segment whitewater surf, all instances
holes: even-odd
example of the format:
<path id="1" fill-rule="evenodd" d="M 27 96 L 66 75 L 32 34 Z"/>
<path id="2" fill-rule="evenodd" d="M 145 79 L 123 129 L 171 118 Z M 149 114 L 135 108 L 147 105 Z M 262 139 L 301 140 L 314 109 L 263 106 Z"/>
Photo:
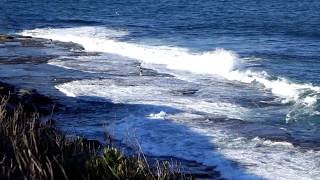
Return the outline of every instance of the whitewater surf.
<path id="1" fill-rule="evenodd" d="M 253 61 L 248 57 L 242 57 L 234 51 L 218 48 L 211 51 L 193 51 L 187 48 L 162 44 L 157 46 L 144 43 L 122 40 L 131 33 L 124 31 L 96 26 L 94 27 L 61 28 L 46 28 L 21 31 L 21 35 L 30 36 L 80 44 L 88 52 L 102 52 L 99 56 L 77 57 L 61 56 L 50 61 L 48 64 L 87 73 L 99 74 L 100 78 L 79 80 L 56 85 L 57 89 L 68 96 L 90 101 L 104 101 L 127 105 L 120 111 L 121 117 L 109 130 L 120 140 L 125 142 L 129 133 L 140 143 L 145 153 L 158 156 L 171 156 L 199 162 L 208 165 L 217 167 L 225 178 L 234 179 L 292 178 L 307 179 L 319 175 L 318 162 L 319 151 L 311 149 L 306 150 L 297 143 L 304 140 L 306 134 L 316 140 L 318 132 L 314 125 L 315 121 L 319 115 L 319 87 L 308 83 L 298 83 L 281 76 L 275 76 L 266 71 L 251 69 L 249 65 Z M 169 75 L 151 75 L 139 76 L 137 64 L 141 64 L 143 68 L 149 69 Z"/>

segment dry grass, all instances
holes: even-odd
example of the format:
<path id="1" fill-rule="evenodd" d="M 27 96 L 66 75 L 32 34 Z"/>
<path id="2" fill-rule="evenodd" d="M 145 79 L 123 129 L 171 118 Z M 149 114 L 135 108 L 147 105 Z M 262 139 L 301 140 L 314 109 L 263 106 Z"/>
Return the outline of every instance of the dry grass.
<path id="1" fill-rule="evenodd" d="M 8 100 L 8 98 L 3 98 L 0 107 L 0 157 L 1 161 L 0 168 L 0 173 L 1 179 L 69 179 L 75 174 L 82 175 L 85 167 L 80 164 L 84 164 L 95 152 L 96 148 L 94 142 L 83 141 L 82 139 L 71 140 L 62 135 L 55 129 L 49 125 L 42 124 L 39 120 L 39 115 L 36 113 L 25 113 L 22 106 L 17 106 L 13 114 L 12 115 L 8 115 L 5 108 Z M 77 163 L 81 165 L 73 166 Z"/>
<path id="2" fill-rule="evenodd" d="M 36 180 L 49 179 L 144 179 L 153 180 L 176 179 L 187 179 L 187 177 L 180 173 L 174 173 L 176 172 L 168 162 L 158 162 L 150 167 L 144 155 L 140 154 L 128 157 L 125 156 L 114 147 L 107 147 L 100 149 L 100 144 L 96 142 L 81 138 L 68 138 L 54 128 L 49 124 L 44 124 L 40 122 L 38 113 L 34 112 L 25 112 L 21 105 L 16 106 L 13 112 L 8 114 L 7 109 L 9 97 L 2 97 L 0 104 L 0 179 L 32 179 Z M 101 149 L 103 152 L 101 156 Z"/>

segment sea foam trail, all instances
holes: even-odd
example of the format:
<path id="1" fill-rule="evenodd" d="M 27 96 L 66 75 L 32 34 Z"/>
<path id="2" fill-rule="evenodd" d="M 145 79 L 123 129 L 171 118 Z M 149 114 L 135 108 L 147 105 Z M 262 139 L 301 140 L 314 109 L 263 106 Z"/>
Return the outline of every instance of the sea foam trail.
<path id="1" fill-rule="evenodd" d="M 116 125 L 117 132 L 124 134 L 115 137 L 125 138 L 126 129 L 135 129 L 138 137 L 144 138 L 142 147 L 151 154 L 160 155 L 170 155 L 181 158 L 186 157 L 210 165 L 216 165 L 225 177 L 229 179 L 249 179 L 248 175 L 235 172 L 237 168 L 231 166 L 219 158 L 220 154 L 231 160 L 245 164 L 249 172 L 268 178 L 277 177 L 284 179 L 309 179 L 318 175 L 317 162 L 313 151 L 301 152 L 289 143 L 267 141 L 257 138 L 252 140 L 242 139 L 236 139 L 223 130 L 209 126 L 198 126 L 191 116 L 190 120 L 184 116 L 171 117 L 178 123 L 167 122 L 164 117 L 173 116 L 168 110 L 160 109 L 156 112 L 151 112 L 146 116 L 149 120 L 139 117 L 129 116 L 121 123 Z M 314 105 L 318 100 L 319 88 L 308 84 L 293 83 L 283 78 L 272 77 L 265 72 L 257 72 L 241 69 L 240 59 L 235 52 L 219 49 L 209 52 L 193 53 L 183 48 L 160 46 L 152 46 L 118 41 L 115 38 L 127 35 L 127 32 L 115 31 L 99 27 L 87 27 L 83 28 L 51 29 L 37 29 L 24 31 L 20 34 L 66 42 L 72 42 L 80 44 L 88 51 L 97 51 L 116 54 L 138 60 L 144 63 L 164 65 L 167 69 L 187 71 L 200 74 L 218 75 L 228 80 L 242 82 L 247 84 L 259 83 L 267 90 L 280 97 L 284 103 L 294 102 L 299 109 L 305 109 Z M 104 80 L 81 80 L 55 86 L 61 91 L 70 96 L 96 96 L 110 99 L 114 102 L 122 102 L 136 104 L 168 105 L 174 98 L 177 102 L 172 107 L 182 106 L 182 110 L 189 109 L 193 110 L 201 108 L 205 112 L 212 114 L 228 113 L 230 117 L 230 110 L 234 110 L 234 116 L 247 113 L 247 111 L 231 104 L 204 103 L 191 101 L 185 102 L 185 96 L 179 102 L 176 97 L 163 99 L 163 94 L 169 94 L 166 87 L 162 89 L 157 86 L 149 89 L 145 86 L 121 87 L 111 84 Z M 214 152 L 207 140 L 203 142 L 194 137 L 195 131 L 199 138 L 205 137 L 217 147 L 218 155 Z M 154 101 L 158 91 L 162 91 L 158 101 Z M 199 147 L 203 153 L 199 156 Z M 168 150 L 168 142 L 172 142 Z M 160 128 L 164 124 L 166 125 L 164 129 Z M 169 137 L 167 132 L 173 132 Z M 186 132 L 190 133 L 186 139 Z M 166 113 L 155 114 L 162 111 Z M 108 87 L 108 91 L 104 90 Z"/>
<path id="2" fill-rule="evenodd" d="M 161 156 L 171 156 L 199 162 L 209 166 L 215 166 L 222 174 L 225 179 L 272 179 L 277 176 L 280 179 L 308 179 L 319 176 L 317 156 L 319 155 L 319 151 L 301 151 L 290 142 L 282 141 L 274 141 L 257 137 L 250 139 L 239 137 L 239 134 L 234 135 L 227 130 L 224 126 L 219 126 L 217 122 L 206 120 L 207 116 L 204 114 L 215 114 L 215 116 L 224 115 L 220 117 L 236 118 L 248 114 L 248 109 L 222 102 L 214 103 L 205 102 L 197 98 L 182 96 L 177 96 L 171 93 L 176 87 L 170 83 L 165 86 L 160 87 L 152 82 L 151 77 L 144 82 L 144 78 L 134 77 L 133 76 L 122 79 L 84 80 L 74 81 L 58 85 L 55 87 L 69 96 L 85 98 L 97 96 L 114 103 L 128 104 L 135 105 L 139 104 L 145 106 L 132 110 L 126 110 L 127 113 L 125 117 L 119 119 L 113 126 L 108 128 L 108 132 L 115 132 L 114 136 L 125 142 L 134 142 L 138 141 L 140 146 L 146 154 Z M 131 79 L 130 82 L 137 80 L 142 81 L 134 86 L 128 85 L 124 79 Z M 259 130 L 268 128 L 271 130 L 270 126 L 266 126 L 259 124 Z M 234 165 L 232 161 L 240 164 L 241 166 Z M 250 127 L 238 125 L 235 127 Z"/>
<path id="3" fill-rule="evenodd" d="M 230 72 L 236 65 L 236 54 L 222 49 L 218 49 L 212 52 L 196 53 L 190 53 L 187 49 L 174 47 L 160 46 L 152 46 L 123 42 L 112 39 L 113 37 L 121 35 L 126 35 L 126 33 L 121 31 L 118 32 L 113 30 L 102 28 L 96 29 L 92 27 L 83 27 L 81 28 L 51 29 L 39 29 L 23 31 L 21 34 L 30 36 L 55 40 L 66 42 L 72 42 L 80 44 L 88 51 L 103 52 L 122 55 L 123 56 L 139 60 L 146 63 L 159 64 L 166 65 L 167 68 L 177 70 L 183 70 L 201 74 L 224 74 Z M 104 32 L 105 36 L 100 35 Z"/>
<path id="4" fill-rule="evenodd" d="M 124 42 L 116 40 L 115 38 L 128 35 L 128 32 L 123 31 L 119 31 L 101 27 L 79 27 L 75 28 L 58 28 L 54 29 L 46 28 L 42 29 L 26 30 L 19 34 L 36 37 L 68 42 L 78 43 L 84 47 L 86 51 L 104 52 L 109 53 L 116 54 L 138 60 L 143 63 L 163 65 L 168 69 L 186 71 L 199 74 L 205 74 L 218 75 L 233 81 L 239 81 L 245 83 L 257 83 L 262 84 L 265 89 L 282 98 L 282 103 L 294 102 L 307 107 L 310 107 L 317 103 L 319 99 L 320 88 L 309 84 L 300 84 L 291 82 L 284 78 L 275 78 L 270 76 L 265 72 L 255 72 L 248 70 L 240 70 L 239 67 L 241 66 L 240 59 L 236 53 L 222 49 L 218 49 L 211 51 L 199 53 L 195 53 L 191 52 L 187 49 L 183 48 L 164 46 L 152 46 L 140 44 Z"/>

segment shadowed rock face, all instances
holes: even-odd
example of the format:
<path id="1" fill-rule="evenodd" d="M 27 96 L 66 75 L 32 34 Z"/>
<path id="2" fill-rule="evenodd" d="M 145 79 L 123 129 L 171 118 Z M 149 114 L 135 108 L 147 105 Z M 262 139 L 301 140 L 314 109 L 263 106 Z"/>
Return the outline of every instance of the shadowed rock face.
<path id="1" fill-rule="evenodd" d="M 58 57 L 57 55 L 54 55 L 47 53 L 50 42 L 47 40 L 38 39 L 30 37 L 20 36 L 14 36 L 0 35 L 0 64 L 36 64 L 47 63 L 50 59 Z"/>
<path id="2" fill-rule="evenodd" d="M 74 43 L 66 43 L 44 39 L 30 37 L 28 36 L 15 36 L 1 35 L 0 33 L 0 65 L 3 64 L 43 64 L 54 58 L 56 58 L 62 55 L 67 55 L 71 57 L 76 56 L 96 56 L 100 54 L 96 52 L 88 52 L 84 51 L 83 47 Z"/>
<path id="3" fill-rule="evenodd" d="M 13 36 L 3 35 L 0 34 L 0 43 L 1 43 L 12 40 L 15 38 Z"/>
<path id="4" fill-rule="evenodd" d="M 27 56 L 23 57 L 11 57 L 3 58 L 5 57 L 0 57 L 0 64 L 40 64 L 48 62 L 48 60 L 49 60 L 56 57 L 56 56 L 37 57 Z"/>
<path id="5" fill-rule="evenodd" d="M 6 108 L 8 114 L 11 114 L 18 105 L 20 104 L 24 107 L 27 112 L 27 113 L 38 112 L 41 114 L 46 115 L 50 114 L 54 109 L 56 109 L 53 101 L 49 98 L 40 94 L 35 90 L 33 90 L 17 88 L 11 85 L 6 83 L 0 82 L 0 99 L 4 98 L 8 98 L 8 102 Z"/>
<path id="6" fill-rule="evenodd" d="M 32 47 L 36 47 L 41 48 L 45 47 L 45 41 L 36 40 L 31 37 L 18 36 L 0 35 L 0 65 L 11 64 L 37 64 L 46 63 L 50 59 L 54 58 L 56 56 L 47 55 L 40 53 L 32 53 L 35 51 L 28 52 Z M 49 98 L 43 95 L 39 94 L 36 90 L 28 88 L 27 89 L 15 87 L 15 86 L 5 83 L 0 79 L 0 99 L 7 99 L 8 102 L 6 106 L 7 114 L 9 115 L 14 112 L 18 105 L 22 105 L 27 113 L 39 112 L 41 115 L 45 115 L 50 114 L 53 110 L 54 106 L 54 102 Z"/>

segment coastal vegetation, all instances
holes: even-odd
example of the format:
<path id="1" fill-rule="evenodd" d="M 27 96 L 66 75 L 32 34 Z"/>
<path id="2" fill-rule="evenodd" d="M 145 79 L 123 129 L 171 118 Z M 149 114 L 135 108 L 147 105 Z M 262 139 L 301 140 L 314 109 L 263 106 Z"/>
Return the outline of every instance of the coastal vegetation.
<path id="1" fill-rule="evenodd" d="M 68 137 L 54 127 L 54 121 L 50 118 L 46 122 L 42 120 L 45 116 L 50 117 L 50 115 L 59 109 L 50 98 L 39 94 L 34 90 L 19 89 L 8 84 L 0 82 L 0 179 L 35 179 L 39 180 L 44 179 L 192 179 L 192 176 L 186 176 L 182 173 L 177 173 L 167 161 L 157 161 L 153 164 L 148 163 L 147 158 L 142 154 L 126 155 L 109 143 L 103 146 L 100 142 L 79 137 Z"/>

